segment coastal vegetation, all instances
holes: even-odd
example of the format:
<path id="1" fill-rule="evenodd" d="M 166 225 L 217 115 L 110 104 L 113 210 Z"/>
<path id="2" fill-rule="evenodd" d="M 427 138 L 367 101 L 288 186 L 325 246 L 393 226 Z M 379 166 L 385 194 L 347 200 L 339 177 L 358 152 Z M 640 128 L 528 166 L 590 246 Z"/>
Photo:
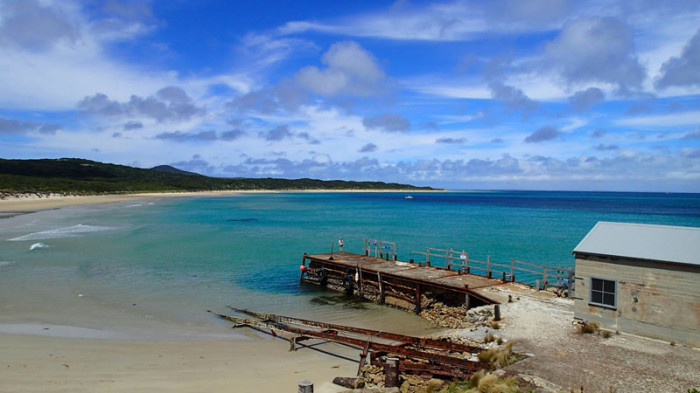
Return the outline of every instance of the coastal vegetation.
<path id="1" fill-rule="evenodd" d="M 60 159 L 40 159 L 22 160 L 0 159 L 0 197 L 18 194 L 43 194 L 52 193 L 81 195 L 160 192 L 225 191 L 248 190 L 430 190 L 430 187 L 417 187 L 410 185 L 394 183 L 333 180 L 265 178 L 245 178 L 241 177 L 227 178 L 211 177 L 185 171 L 166 165 L 145 169 L 75 158 L 62 158 Z"/>

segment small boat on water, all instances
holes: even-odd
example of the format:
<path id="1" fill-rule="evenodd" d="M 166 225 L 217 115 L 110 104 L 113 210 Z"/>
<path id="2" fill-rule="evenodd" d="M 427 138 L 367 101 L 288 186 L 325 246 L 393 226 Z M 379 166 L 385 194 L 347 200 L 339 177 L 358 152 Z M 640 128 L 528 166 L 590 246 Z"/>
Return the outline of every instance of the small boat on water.
<path id="1" fill-rule="evenodd" d="M 413 199 L 413 196 L 411 195 L 407 195 L 403 198 L 408 199 Z"/>

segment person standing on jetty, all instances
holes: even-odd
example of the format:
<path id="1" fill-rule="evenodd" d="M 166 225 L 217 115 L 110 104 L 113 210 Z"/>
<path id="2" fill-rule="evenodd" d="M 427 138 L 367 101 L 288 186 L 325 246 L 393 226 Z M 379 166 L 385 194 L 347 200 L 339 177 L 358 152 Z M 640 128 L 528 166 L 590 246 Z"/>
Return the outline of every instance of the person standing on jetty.
<path id="1" fill-rule="evenodd" d="M 341 238 L 340 237 L 338 241 L 339 251 L 342 252 L 343 250 L 344 242 L 342 237 Z"/>

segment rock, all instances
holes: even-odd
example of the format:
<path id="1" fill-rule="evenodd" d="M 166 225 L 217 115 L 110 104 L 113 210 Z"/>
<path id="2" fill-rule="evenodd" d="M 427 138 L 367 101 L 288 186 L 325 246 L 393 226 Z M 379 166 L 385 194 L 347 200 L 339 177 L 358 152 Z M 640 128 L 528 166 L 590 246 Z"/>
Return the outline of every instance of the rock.
<path id="1" fill-rule="evenodd" d="M 445 381 L 438 379 L 433 378 L 427 382 L 428 390 L 431 391 L 437 391 L 443 387 L 447 384 Z"/>
<path id="2" fill-rule="evenodd" d="M 362 378 L 346 377 L 337 377 L 333 379 L 333 383 L 347 388 L 355 389 L 364 387 L 364 381 Z"/>

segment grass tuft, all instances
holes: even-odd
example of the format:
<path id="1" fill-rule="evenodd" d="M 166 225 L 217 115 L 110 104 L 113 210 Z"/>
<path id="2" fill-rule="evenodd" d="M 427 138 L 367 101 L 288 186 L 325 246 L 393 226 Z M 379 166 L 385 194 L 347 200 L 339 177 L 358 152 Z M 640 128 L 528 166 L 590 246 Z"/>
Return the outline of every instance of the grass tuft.
<path id="1" fill-rule="evenodd" d="M 511 363 L 512 363 L 512 348 L 515 342 L 511 340 L 502 347 L 489 349 L 481 352 L 478 355 L 479 360 L 486 363 L 489 363 L 494 369 L 501 368 Z"/>
<path id="2" fill-rule="evenodd" d="M 600 325 L 598 322 L 592 321 L 593 322 L 584 321 L 579 327 L 579 334 L 591 334 L 596 333 L 600 329 Z"/>

